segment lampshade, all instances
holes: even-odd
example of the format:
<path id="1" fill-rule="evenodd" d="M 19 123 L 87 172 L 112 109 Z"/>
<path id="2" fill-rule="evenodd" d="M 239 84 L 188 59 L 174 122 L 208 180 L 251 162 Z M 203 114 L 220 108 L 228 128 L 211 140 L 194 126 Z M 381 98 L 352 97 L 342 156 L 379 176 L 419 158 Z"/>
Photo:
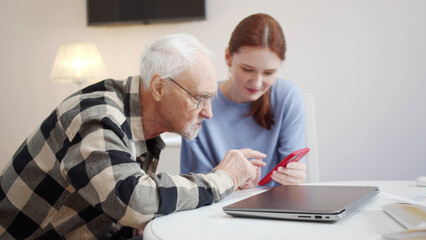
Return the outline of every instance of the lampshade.
<path id="1" fill-rule="evenodd" d="M 75 82 L 81 85 L 86 82 L 92 82 L 101 80 L 107 77 L 107 73 L 103 61 L 95 44 L 87 43 L 70 43 L 61 45 L 57 54 L 50 76 L 50 81 L 59 82 Z"/>

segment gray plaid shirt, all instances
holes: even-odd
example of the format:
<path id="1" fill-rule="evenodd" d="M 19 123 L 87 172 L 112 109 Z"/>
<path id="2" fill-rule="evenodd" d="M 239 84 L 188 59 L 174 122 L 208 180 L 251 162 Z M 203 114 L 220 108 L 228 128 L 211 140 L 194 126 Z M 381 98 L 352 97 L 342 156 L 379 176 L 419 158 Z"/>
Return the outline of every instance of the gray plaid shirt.
<path id="1" fill-rule="evenodd" d="M 104 237 L 114 223 L 135 228 L 143 228 L 152 218 L 177 211 L 197 208 L 217 201 L 233 191 L 233 183 L 229 175 L 220 170 L 211 172 L 205 175 L 197 174 L 178 175 L 174 176 L 164 173 L 155 174 L 160 152 L 164 145 L 160 137 L 146 141 L 143 132 L 139 89 L 141 78 L 136 76 L 123 81 L 106 80 L 90 86 L 72 95 L 62 102 L 22 144 L 0 176 L 0 239 L 55 239 L 59 238 L 72 239 L 98 239 Z"/>

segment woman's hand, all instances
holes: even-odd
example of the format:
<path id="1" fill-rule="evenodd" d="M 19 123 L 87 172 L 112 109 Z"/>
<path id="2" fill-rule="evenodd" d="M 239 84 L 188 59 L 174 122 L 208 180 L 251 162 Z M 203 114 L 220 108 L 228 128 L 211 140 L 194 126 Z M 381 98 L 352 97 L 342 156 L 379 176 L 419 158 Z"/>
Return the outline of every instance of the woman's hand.
<path id="1" fill-rule="evenodd" d="M 272 173 L 271 178 L 275 181 L 283 185 L 296 185 L 304 182 L 304 181 L 306 177 L 306 166 L 304 163 L 296 162 L 290 162 L 285 168 L 280 166 L 277 170 Z"/>

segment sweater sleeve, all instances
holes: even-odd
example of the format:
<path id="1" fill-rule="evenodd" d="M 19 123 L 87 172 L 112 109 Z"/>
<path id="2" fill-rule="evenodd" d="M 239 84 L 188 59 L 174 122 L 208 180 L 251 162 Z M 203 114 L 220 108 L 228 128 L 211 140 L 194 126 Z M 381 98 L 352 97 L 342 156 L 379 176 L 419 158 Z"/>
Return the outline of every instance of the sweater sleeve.
<path id="1" fill-rule="evenodd" d="M 305 111 L 304 104 L 303 95 L 300 89 L 294 84 L 290 84 L 289 87 L 290 88 L 286 94 L 286 98 L 284 102 L 284 112 L 282 121 L 281 125 L 278 149 L 282 159 L 284 158 L 292 152 L 300 149 L 306 147 L 305 138 Z"/>
<path id="2" fill-rule="evenodd" d="M 146 223 L 154 217 L 178 211 L 197 208 L 217 201 L 231 193 L 233 189 L 233 182 L 229 175 L 223 171 L 214 171 L 204 174 L 170 175 L 166 173 L 154 174 L 148 174 L 144 172 L 132 154 L 130 143 L 120 125 L 107 117 L 96 119 L 83 123 L 78 133 L 74 138 L 75 145 L 68 152 L 62 162 L 61 170 L 63 175 L 71 184 L 74 189 L 90 204 L 125 226 L 129 226 L 137 228 L 143 227 Z"/>

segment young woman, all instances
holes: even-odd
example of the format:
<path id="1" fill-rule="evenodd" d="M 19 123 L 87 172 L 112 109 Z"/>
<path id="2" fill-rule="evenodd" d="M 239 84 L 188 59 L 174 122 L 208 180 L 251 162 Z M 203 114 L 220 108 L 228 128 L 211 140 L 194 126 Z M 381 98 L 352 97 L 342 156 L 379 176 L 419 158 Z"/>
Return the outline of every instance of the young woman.
<path id="1" fill-rule="evenodd" d="M 256 14 L 243 19 L 233 31 L 229 44 L 225 51 L 225 59 L 229 69 L 229 79 L 218 83 L 218 90 L 216 99 L 212 102 L 213 118 L 202 122 L 202 128 L 197 137 L 190 141 L 182 140 L 181 157 L 181 173 L 193 172 L 204 173 L 212 170 L 230 149 L 251 148 L 264 153 L 268 156 L 264 160 L 266 164 L 259 173 L 257 178 L 246 184 L 243 188 L 256 187 L 260 177 L 263 177 L 291 152 L 305 147 L 305 117 L 302 93 L 296 85 L 289 81 L 276 78 L 277 72 L 285 58 L 286 46 L 284 35 L 282 29 L 277 21 L 267 14 Z M 281 167 L 273 173 L 271 182 L 266 186 L 274 186 L 280 184 L 298 184 L 304 181 L 306 168 L 305 164 L 300 162 L 289 163 L 286 168 Z"/>

